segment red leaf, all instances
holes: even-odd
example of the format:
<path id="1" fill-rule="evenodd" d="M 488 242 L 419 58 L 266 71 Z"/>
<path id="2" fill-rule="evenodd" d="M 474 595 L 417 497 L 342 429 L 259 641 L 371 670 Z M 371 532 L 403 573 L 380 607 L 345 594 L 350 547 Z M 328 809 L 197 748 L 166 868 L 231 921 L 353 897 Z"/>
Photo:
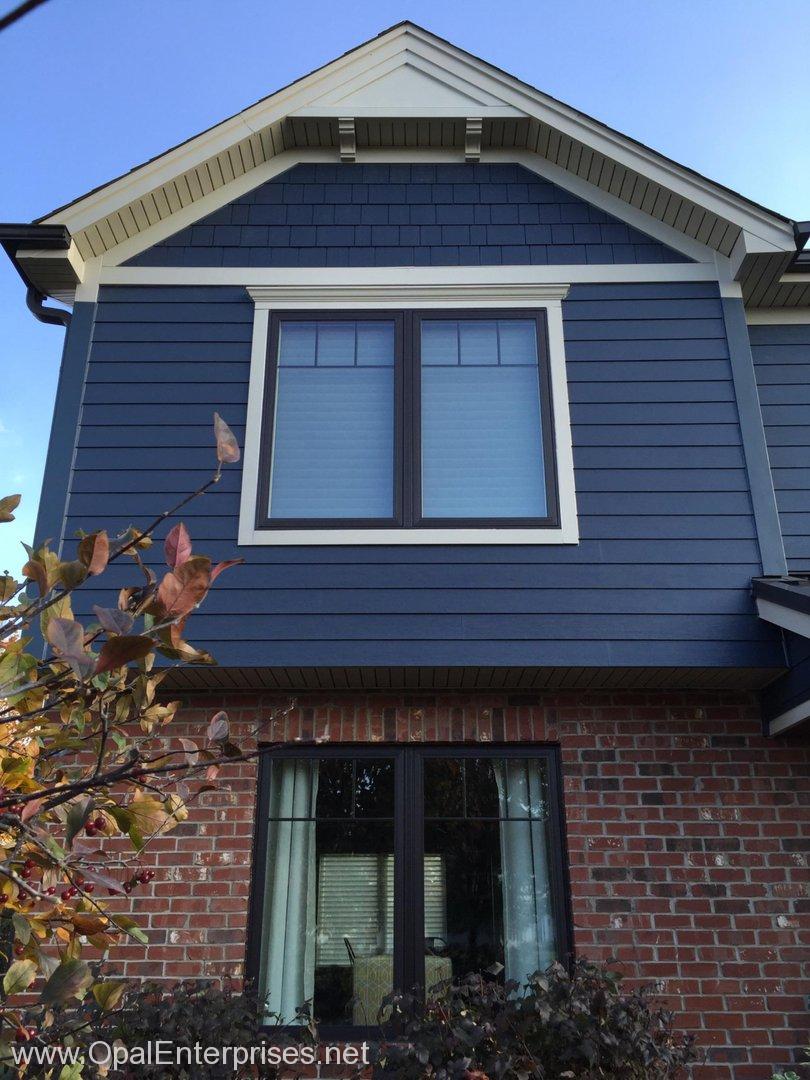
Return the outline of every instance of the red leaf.
<path id="1" fill-rule="evenodd" d="M 187 561 L 192 552 L 191 539 L 182 521 L 172 528 L 165 539 L 164 547 L 166 562 L 171 569 L 175 569 Z"/>
<path id="2" fill-rule="evenodd" d="M 106 531 L 101 531 L 84 537 L 79 544 L 78 551 L 79 560 L 86 566 L 89 575 L 98 575 L 106 568 L 109 557 L 109 541 Z"/>
<path id="3" fill-rule="evenodd" d="M 221 742 L 227 740 L 229 733 L 229 723 L 227 714 L 223 711 L 219 711 L 214 715 L 209 723 L 206 734 L 210 742 Z"/>
<path id="4" fill-rule="evenodd" d="M 105 631 L 120 635 L 128 634 L 134 623 L 134 616 L 129 612 L 116 609 L 110 609 L 94 606 L 93 609 L 100 624 Z"/>
<path id="5" fill-rule="evenodd" d="M 38 588 L 40 596 L 44 597 L 49 590 L 47 570 L 41 561 L 35 558 L 31 558 L 26 563 L 22 569 L 22 574 L 28 579 L 35 582 Z"/>
<path id="6" fill-rule="evenodd" d="M 45 800 L 44 798 L 38 798 L 26 803 L 20 816 L 22 822 L 26 822 L 32 817 L 39 812 Z"/>
<path id="7" fill-rule="evenodd" d="M 211 571 L 210 560 L 205 557 L 197 556 L 189 559 L 174 570 L 165 575 L 158 589 L 157 599 L 167 615 L 185 616 L 202 601 L 209 587 Z"/>
<path id="8" fill-rule="evenodd" d="M 121 667 L 131 662 L 142 658 L 152 651 L 154 644 L 151 638 L 144 636 L 116 636 L 107 640 L 101 650 L 94 674 L 98 674 Z"/>
<path id="9" fill-rule="evenodd" d="M 84 649 L 84 631 L 82 625 L 71 619 L 58 617 L 50 620 L 47 625 L 46 636 L 58 657 L 69 664 L 75 675 L 80 679 L 86 677 L 93 669 L 93 659 Z"/>
<path id="10" fill-rule="evenodd" d="M 234 435 L 226 422 L 215 411 L 214 416 L 214 430 L 216 442 L 217 461 L 228 463 L 238 462 L 240 458 L 240 451 Z"/>
<path id="11" fill-rule="evenodd" d="M 211 572 L 210 579 L 210 583 L 211 585 L 220 573 L 229 568 L 236 565 L 243 564 L 245 560 L 242 558 L 236 558 L 234 559 L 226 560 L 219 563 L 214 566 Z"/>

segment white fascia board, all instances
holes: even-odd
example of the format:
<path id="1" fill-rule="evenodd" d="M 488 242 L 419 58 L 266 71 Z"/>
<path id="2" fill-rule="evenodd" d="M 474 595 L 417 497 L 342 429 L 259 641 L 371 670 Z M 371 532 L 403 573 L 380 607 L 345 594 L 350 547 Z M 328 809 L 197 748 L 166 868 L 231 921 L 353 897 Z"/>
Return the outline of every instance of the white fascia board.
<path id="1" fill-rule="evenodd" d="M 362 65 L 365 59 L 375 52 L 382 61 L 388 58 L 386 54 L 398 50 L 397 41 L 406 28 L 400 28 L 384 39 L 374 39 L 345 56 L 339 58 L 203 133 L 146 163 L 44 220 L 43 224 L 64 223 L 74 234 L 140 197 L 277 121 L 285 118 L 311 100 L 313 93 L 329 85 L 339 85 L 347 78 L 346 70 Z"/>
<path id="2" fill-rule="evenodd" d="M 782 734 L 806 720 L 810 717 L 810 698 L 808 700 L 786 711 L 771 719 L 768 723 L 768 735 L 772 737 Z"/>
<path id="3" fill-rule="evenodd" d="M 806 638 L 810 638 L 810 615 L 766 599 L 756 598 L 756 606 L 759 617 L 768 622 Z"/>
<path id="4" fill-rule="evenodd" d="M 443 284 L 450 288 L 497 285 L 505 291 L 500 303 L 522 285 L 558 285 L 562 280 L 572 284 L 581 283 L 718 282 L 717 266 L 706 263 L 582 265 L 566 266 L 437 267 L 349 268 L 155 267 L 104 266 L 99 259 L 85 275 L 85 281 L 77 288 L 76 299 L 92 302 L 97 298 L 99 287 L 105 285 L 141 285 L 164 286 L 198 285 L 241 286 L 246 288 L 296 286 L 315 288 L 322 298 L 331 290 L 355 290 L 366 286 L 413 284 L 418 285 Z"/>
<path id="5" fill-rule="evenodd" d="M 749 325 L 785 325 L 810 324 L 810 307 L 803 308 L 754 308 L 746 310 L 746 320 Z"/>
<path id="6" fill-rule="evenodd" d="M 706 245 L 686 235 L 673 227 L 533 152 L 499 150 L 482 152 L 481 161 L 508 161 L 517 163 L 622 221 L 692 259 L 698 262 L 716 261 L 721 276 L 732 277 L 730 261 Z"/>
<path id="7" fill-rule="evenodd" d="M 255 304 L 239 523 L 238 544 L 248 546 L 397 544 L 402 545 L 449 544 L 578 544 L 579 538 L 561 303 L 569 288 L 567 283 L 508 291 L 508 300 L 494 284 L 448 295 L 448 286 L 433 269 L 434 282 L 418 284 L 406 280 L 400 268 L 393 268 L 385 291 L 365 283 L 360 272 L 349 298 L 324 298 L 322 287 L 308 286 L 291 293 L 289 281 L 272 288 L 249 288 Z M 483 306 L 543 308 L 547 314 L 551 389 L 560 520 L 559 528 L 504 527 L 409 529 L 404 528 L 281 530 L 255 528 L 264 401 L 268 326 L 271 311 L 295 308 L 315 311 L 337 306 L 345 309 L 349 301 L 355 309 L 430 306 L 479 309 Z"/>
<path id="8" fill-rule="evenodd" d="M 412 26 L 402 26 L 366 44 L 197 137 L 48 218 L 47 223 L 64 223 L 74 234 L 248 136 L 320 99 L 324 106 L 338 103 L 349 87 L 367 84 L 380 76 L 381 65 L 397 65 L 405 51 L 432 65 L 450 85 L 471 85 L 495 99 L 570 136 L 748 231 L 752 236 L 773 245 L 775 250 L 793 251 L 795 245 L 791 225 L 659 155 L 565 105 Z"/>
<path id="9" fill-rule="evenodd" d="M 777 250 L 795 250 L 793 227 L 766 210 L 752 205 L 731 192 L 667 159 L 657 152 L 631 140 L 626 136 L 558 101 L 481 62 L 474 64 L 473 59 L 458 52 L 453 46 L 422 34 L 415 27 L 413 31 L 424 45 L 425 55 L 450 72 L 475 65 L 479 84 L 529 116 L 541 121 L 718 215 L 748 230 L 755 236 L 773 243 Z"/>

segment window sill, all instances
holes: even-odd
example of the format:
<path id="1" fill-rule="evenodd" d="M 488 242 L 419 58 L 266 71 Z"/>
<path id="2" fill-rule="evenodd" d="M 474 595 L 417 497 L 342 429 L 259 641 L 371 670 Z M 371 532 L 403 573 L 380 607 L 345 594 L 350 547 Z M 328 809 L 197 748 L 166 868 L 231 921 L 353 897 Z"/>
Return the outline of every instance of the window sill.
<path id="1" fill-rule="evenodd" d="M 289 530 L 253 529 L 239 530 L 239 546 L 382 545 L 495 545 L 502 544 L 551 545 L 573 545 L 579 542 L 578 530 L 575 526 L 548 528 L 516 527 L 481 527 L 405 529 L 401 528 L 329 529 L 293 529 Z"/>

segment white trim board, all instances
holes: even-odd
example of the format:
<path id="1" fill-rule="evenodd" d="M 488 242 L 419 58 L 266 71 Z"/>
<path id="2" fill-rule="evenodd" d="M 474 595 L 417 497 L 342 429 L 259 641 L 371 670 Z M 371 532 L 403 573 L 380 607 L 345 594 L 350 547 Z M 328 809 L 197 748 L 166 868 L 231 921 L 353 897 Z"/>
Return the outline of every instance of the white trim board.
<path id="1" fill-rule="evenodd" d="M 784 308 L 760 309 L 754 308 L 746 310 L 746 320 L 749 325 L 785 325 L 806 324 L 810 323 L 810 308 Z"/>
<path id="2" fill-rule="evenodd" d="M 439 267 L 294 268 L 212 267 L 106 267 L 98 264 L 77 288 L 75 300 L 95 303 L 100 286 L 193 286 L 197 285 L 242 286 L 249 288 L 288 286 L 308 287 L 319 292 L 313 296 L 312 306 L 317 308 L 324 293 L 336 288 L 362 289 L 368 286 L 389 285 L 431 285 L 455 288 L 461 292 L 468 286 L 485 286 L 558 285 L 563 278 L 567 284 L 585 283 L 593 284 L 662 282 L 718 282 L 717 266 L 712 263 L 685 263 L 681 264 L 618 264 L 565 266 L 527 265 Z"/>
<path id="3" fill-rule="evenodd" d="M 447 284 L 395 282 L 392 274 L 388 285 L 368 288 L 359 282 L 351 286 L 351 307 L 359 309 L 435 306 L 479 309 L 483 306 L 541 308 L 547 311 L 550 373 L 560 524 L 558 528 L 486 528 L 261 530 L 255 528 L 269 319 L 271 310 L 294 307 L 316 311 L 331 307 L 346 307 L 346 298 L 324 298 L 321 287 L 278 285 L 250 288 L 255 304 L 238 538 L 240 546 L 334 545 L 519 544 L 576 544 L 579 540 L 561 302 L 568 290 L 568 284 L 524 286 L 523 290 L 510 289 L 508 300 L 500 289 L 470 288 L 466 295 L 448 294 Z"/>
<path id="4" fill-rule="evenodd" d="M 773 737 L 782 734 L 801 723 L 810 717 L 810 699 L 789 709 L 768 721 L 768 736 Z"/>
<path id="5" fill-rule="evenodd" d="M 755 602 L 758 616 L 768 622 L 806 638 L 810 638 L 810 614 L 804 613 L 772 601 L 757 597 Z"/>

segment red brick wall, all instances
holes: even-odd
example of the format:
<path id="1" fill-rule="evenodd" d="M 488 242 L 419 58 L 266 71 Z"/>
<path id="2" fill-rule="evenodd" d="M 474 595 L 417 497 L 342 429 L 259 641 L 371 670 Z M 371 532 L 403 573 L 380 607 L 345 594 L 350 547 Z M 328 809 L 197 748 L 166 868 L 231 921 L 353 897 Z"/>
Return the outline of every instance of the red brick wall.
<path id="1" fill-rule="evenodd" d="M 680 1014 L 680 1025 L 697 1031 L 708 1062 L 695 1071 L 700 1079 L 763 1080 L 810 1041 L 807 1018 L 808 973 L 808 839 L 804 827 L 810 790 L 810 749 L 806 738 L 763 740 L 756 701 L 747 695 L 723 693 L 568 693 L 417 696 L 305 695 L 281 721 L 271 722 L 280 698 L 239 696 L 194 701 L 183 714 L 184 734 L 195 735 L 215 708 L 227 708 L 238 740 L 247 741 L 258 722 L 264 720 L 263 739 L 552 741 L 562 745 L 576 948 L 582 956 L 618 959 L 631 977 L 654 983 Z M 222 791 L 207 796 L 185 824 L 155 843 L 151 860 L 159 875 L 133 902 L 152 940 L 148 950 L 130 946 L 117 953 L 126 975 L 170 977 L 241 975 L 244 956 L 255 790 L 253 765 L 233 766 Z"/>

